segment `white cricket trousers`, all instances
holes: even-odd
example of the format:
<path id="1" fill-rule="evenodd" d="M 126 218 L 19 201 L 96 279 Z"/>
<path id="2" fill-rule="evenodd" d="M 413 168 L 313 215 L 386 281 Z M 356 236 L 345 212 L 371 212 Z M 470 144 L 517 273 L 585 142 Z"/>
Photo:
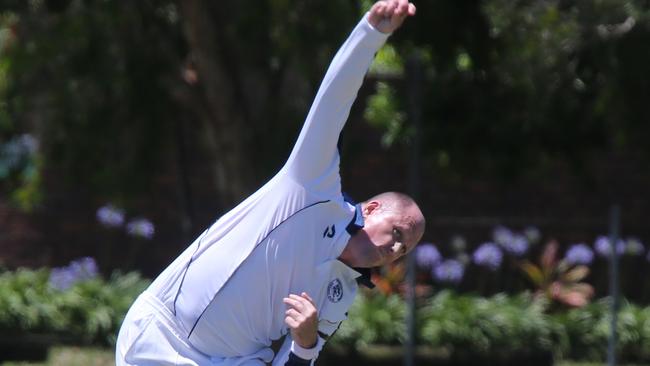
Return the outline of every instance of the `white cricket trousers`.
<path id="1" fill-rule="evenodd" d="M 211 357 L 200 352 L 188 343 L 181 330 L 174 320 L 174 316 L 168 308 L 154 295 L 145 290 L 136 300 L 129 310 L 119 331 L 116 347 L 116 366 L 158 366 L 162 365 L 189 366 L 260 366 L 266 365 L 261 359 L 273 358 L 273 353 L 268 349 L 262 350 L 257 354 L 241 357 L 231 357 L 227 358 Z"/>

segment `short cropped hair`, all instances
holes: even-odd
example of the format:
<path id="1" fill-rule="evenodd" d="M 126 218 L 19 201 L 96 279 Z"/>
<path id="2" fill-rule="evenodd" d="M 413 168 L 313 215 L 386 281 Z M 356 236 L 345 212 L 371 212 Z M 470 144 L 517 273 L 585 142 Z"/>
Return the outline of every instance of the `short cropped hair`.
<path id="1" fill-rule="evenodd" d="M 399 192 L 385 192 L 374 196 L 364 202 L 367 203 L 373 201 L 378 201 L 382 203 L 381 209 L 387 211 L 402 211 L 409 207 L 413 205 L 417 205 L 411 197 L 406 194 Z"/>

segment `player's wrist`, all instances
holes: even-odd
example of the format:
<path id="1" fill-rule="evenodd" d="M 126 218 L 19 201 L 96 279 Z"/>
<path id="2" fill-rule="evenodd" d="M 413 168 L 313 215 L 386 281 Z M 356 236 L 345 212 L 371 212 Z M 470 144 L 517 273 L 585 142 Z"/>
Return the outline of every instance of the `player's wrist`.
<path id="1" fill-rule="evenodd" d="M 314 348 L 317 344 L 317 337 L 312 340 L 308 341 L 296 340 L 294 340 L 295 343 L 302 348 L 306 349 L 310 349 Z"/>

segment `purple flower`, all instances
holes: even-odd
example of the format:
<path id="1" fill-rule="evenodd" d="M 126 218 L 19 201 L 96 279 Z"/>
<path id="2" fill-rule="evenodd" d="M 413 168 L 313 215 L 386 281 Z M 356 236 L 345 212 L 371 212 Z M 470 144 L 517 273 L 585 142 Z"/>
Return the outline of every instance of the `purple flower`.
<path id="1" fill-rule="evenodd" d="M 68 265 L 69 270 L 73 272 L 75 276 L 78 281 L 88 280 L 97 277 L 98 273 L 98 269 L 97 265 L 95 261 L 92 257 L 85 257 L 71 262 L 69 266 Z"/>
<path id="2" fill-rule="evenodd" d="M 461 262 L 452 259 L 448 259 L 433 268 L 432 275 L 436 280 L 440 282 L 457 284 L 462 280 L 464 273 L 464 267 Z"/>
<path id="3" fill-rule="evenodd" d="M 527 239 L 522 235 L 513 235 L 510 240 L 502 244 L 503 249 L 507 252 L 517 257 L 521 257 L 521 256 L 525 255 L 529 248 L 529 243 Z"/>
<path id="4" fill-rule="evenodd" d="M 431 269 L 435 265 L 439 263 L 441 259 L 441 255 L 435 246 L 431 243 L 424 243 L 416 247 L 416 253 L 415 251 L 417 267 L 425 269 Z"/>
<path id="5" fill-rule="evenodd" d="M 124 211 L 117 208 L 109 204 L 98 209 L 96 215 L 99 222 L 103 225 L 107 227 L 113 227 L 113 228 L 121 226 L 124 222 Z"/>
<path id="6" fill-rule="evenodd" d="M 138 218 L 140 219 L 135 219 L 131 221 L 127 224 L 127 233 L 130 235 L 147 239 L 151 239 L 154 235 L 155 231 L 153 223 L 148 220 L 143 218 Z"/>
<path id="7" fill-rule="evenodd" d="M 645 248 L 643 244 L 639 239 L 635 238 L 628 238 L 627 243 L 626 241 L 625 253 L 633 256 L 637 256 L 641 255 L 645 252 Z"/>
<path id="8" fill-rule="evenodd" d="M 594 254 L 590 247 L 583 243 L 579 243 L 571 246 L 567 251 L 565 256 L 565 260 L 570 264 L 582 264 L 589 265 L 593 260 Z"/>
<path id="9" fill-rule="evenodd" d="M 92 279 L 98 276 L 98 272 L 97 265 L 94 259 L 90 257 L 85 257 L 71 262 L 68 266 L 53 268 L 50 273 L 49 281 L 49 285 L 55 289 L 63 291 L 68 289 L 78 282 Z"/>
<path id="10" fill-rule="evenodd" d="M 49 278 L 49 285 L 53 288 L 62 291 L 66 290 L 72 286 L 76 281 L 75 274 L 67 267 L 58 267 L 51 270 Z"/>
<path id="11" fill-rule="evenodd" d="M 489 242 L 487 242 L 482 244 L 477 248 L 473 254 L 473 260 L 475 264 L 482 266 L 487 267 L 493 271 L 497 270 L 500 266 L 502 262 L 503 258 L 503 254 L 500 248 L 496 244 Z"/>
<path id="12" fill-rule="evenodd" d="M 601 256 L 605 257 L 609 257 L 611 253 L 611 246 L 609 238 L 605 236 L 598 236 L 594 244 L 595 251 Z M 616 246 L 616 250 L 619 255 L 625 253 L 625 245 L 624 241 L 619 239 Z"/>

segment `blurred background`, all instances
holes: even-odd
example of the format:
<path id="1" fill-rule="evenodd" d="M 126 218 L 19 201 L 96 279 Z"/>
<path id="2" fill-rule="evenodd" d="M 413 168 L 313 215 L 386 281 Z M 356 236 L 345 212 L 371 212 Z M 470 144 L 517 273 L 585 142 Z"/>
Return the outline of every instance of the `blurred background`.
<path id="1" fill-rule="evenodd" d="M 650 6 L 649 0 L 482 0 L 415 2 L 418 12 L 381 48 L 355 103 L 341 141 L 343 188 L 358 202 L 385 190 L 413 191 L 415 178 L 418 200 L 427 220 L 427 232 L 416 250 L 417 364 L 543 364 L 605 361 L 610 321 L 610 265 L 613 254 L 621 262 L 618 355 L 622 362 L 650 363 L 650 253 L 646 245 L 650 237 L 648 190 L 650 180 Z M 0 359 L 38 358 L 54 364 L 112 364 L 111 347 L 125 311 L 138 293 L 206 227 L 273 176 L 287 158 L 322 77 L 335 52 L 372 1 L 366 0 L 219 2 L 205 0 L 120 2 L 111 0 L 0 0 L 0 330 Z M 375 271 L 376 290 L 362 294 L 320 363 L 400 364 L 406 332 L 405 262 Z M 613 206 L 621 210 L 612 241 L 610 219 Z"/>

